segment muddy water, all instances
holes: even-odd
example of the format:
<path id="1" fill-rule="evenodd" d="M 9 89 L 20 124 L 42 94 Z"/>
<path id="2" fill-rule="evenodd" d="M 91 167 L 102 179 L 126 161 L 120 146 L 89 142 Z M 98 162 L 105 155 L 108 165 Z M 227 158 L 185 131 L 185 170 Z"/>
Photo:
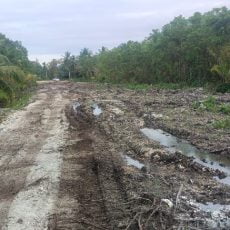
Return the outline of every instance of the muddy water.
<path id="1" fill-rule="evenodd" d="M 207 212 L 212 211 L 217 211 L 219 212 L 225 210 L 230 210 L 230 205 L 227 205 L 215 204 L 211 202 L 207 202 L 206 204 L 202 204 L 200 203 L 198 204 L 199 206 L 202 210 Z"/>
<path id="2" fill-rule="evenodd" d="M 229 185 L 230 183 L 230 160 L 226 159 L 225 157 L 211 154 L 207 153 L 208 152 L 198 150 L 195 146 L 193 146 L 186 141 L 178 138 L 162 130 L 158 129 L 153 129 L 145 128 L 140 131 L 149 138 L 158 142 L 163 146 L 170 152 L 181 151 L 185 155 L 189 157 L 193 157 L 195 161 L 207 167 L 214 169 L 218 169 L 225 172 L 227 176 L 225 179 L 219 180 L 222 182 Z M 228 213 L 230 209 L 230 205 L 215 204 L 211 202 L 208 202 L 205 204 L 195 202 L 195 204 L 199 209 L 203 211 L 211 214 L 210 219 L 206 219 L 210 229 L 229 229 L 230 223 L 230 218 L 228 217 Z"/>
<path id="3" fill-rule="evenodd" d="M 96 103 L 92 105 L 93 113 L 94 116 L 99 116 L 102 112 L 102 110 Z M 72 107 L 75 113 L 76 111 L 76 114 L 78 110 L 81 105 L 82 104 L 76 101 L 77 102 L 73 103 Z"/>
<path id="4" fill-rule="evenodd" d="M 96 104 L 94 104 L 92 105 L 93 111 L 94 116 L 98 116 L 102 113 L 102 109 Z"/>
<path id="5" fill-rule="evenodd" d="M 128 156 L 124 156 L 125 162 L 126 160 L 127 165 L 137 167 L 135 168 L 142 169 L 145 165 L 140 162 L 139 161 L 132 158 Z"/>
<path id="6" fill-rule="evenodd" d="M 211 214 L 210 217 L 211 218 L 206 218 L 206 221 L 210 229 L 229 229 L 230 224 L 230 220 L 229 215 L 230 205 L 213 204 L 212 202 L 207 202 L 207 204 L 196 203 L 198 204 L 196 205 L 200 208 L 199 209 L 203 211 Z"/>
<path id="7" fill-rule="evenodd" d="M 225 173 L 227 177 L 223 179 L 215 178 L 218 180 L 223 183 L 230 185 L 230 159 L 220 155 L 211 154 L 207 152 L 203 151 L 201 151 L 194 146 L 190 144 L 185 140 L 180 139 L 168 133 L 163 131 L 164 130 L 157 129 L 143 128 L 145 129 L 141 129 L 141 132 L 148 137 L 148 138 L 158 142 L 167 149 L 167 150 L 171 152 L 180 151 L 185 155 L 189 157 L 193 157 L 195 162 L 197 162 L 202 165 L 213 169 L 217 169 L 224 172 Z"/>

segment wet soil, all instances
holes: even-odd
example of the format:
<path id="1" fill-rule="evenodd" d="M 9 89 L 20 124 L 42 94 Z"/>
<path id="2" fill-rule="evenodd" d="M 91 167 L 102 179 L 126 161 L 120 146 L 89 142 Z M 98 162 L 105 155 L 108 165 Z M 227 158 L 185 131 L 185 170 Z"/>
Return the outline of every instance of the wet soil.
<path id="1" fill-rule="evenodd" d="M 147 127 L 162 128 L 166 131 L 175 130 L 170 133 L 184 138 L 199 147 L 209 150 L 223 150 L 225 155 L 229 145 L 229 136 L 227 131 L 211 129 L 206 120 L 197 111 L 193 111 L 191 106 L 194 100 L 200 100 L 206 97 L 205 93 L 200 89 L 195 92 L 191 90 L 181 91 L 152 90 L 145 92 L 140 92 L 89 83 L 47 82 L 40 85 L 33 104 L 26 107 L 24 111 L 20 111 L 13 115 L 1 125 L 0 137 L 1 145 L 1 170 L 0 203 L 1 207 L 0 216 L 1 229 L 145 229 L 230 229 L 229 217 L 230 191 L 229 187 L 212 178 L 220 173 L 197 163 L 180 152 L 169 152 L 158 142 L 147 138 L 140 130 Z M 222 114 L 208 114 L 210 120 Z M 228 97 L 219 96 L 219 100 L 228 101 Z M 201 126 L 193 125 L 199 121 Z M 222 207 L 227 209 L 221 211 Z"/>

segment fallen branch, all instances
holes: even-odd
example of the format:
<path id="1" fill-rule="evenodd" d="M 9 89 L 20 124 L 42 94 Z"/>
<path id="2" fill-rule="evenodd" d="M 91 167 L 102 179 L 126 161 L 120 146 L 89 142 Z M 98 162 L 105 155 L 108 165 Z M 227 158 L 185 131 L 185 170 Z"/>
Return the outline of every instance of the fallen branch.
<path id="1" fill-rule="evenodd" d="M 153 209 L 153 210 L 146 221 L 145 226 L 146 228 L 152 216 L 158 211 L 161 206 L 161 202 L 159 206 L 156 207 L 158 208 Z"/>
<path id="2" fill-rule="evenodd" d="M 180 196 L 183 188 L 183 184 L 182 183 L 177 194 L 176 200 L 176 204 L 175 208 L 174 213 L 175 214 L 178 204 L 180 201 Z"/>
<path id="3" fill-rule="evenodd" d="M 141 218 L 142 214 L 140 214 L 138 220 L 138 224 L 139 230 L 143 230 L 141 223 Z"/>
<path id="4" fill-rule="evenodd" d="M 136 212 L 136 214 L 133 219 L 132 219 L 128 225 L 125 230 L 128 230 L 131 226 L 132 224 L 136 219 L 140 213 L 139 211 L 137 214 Z"/>

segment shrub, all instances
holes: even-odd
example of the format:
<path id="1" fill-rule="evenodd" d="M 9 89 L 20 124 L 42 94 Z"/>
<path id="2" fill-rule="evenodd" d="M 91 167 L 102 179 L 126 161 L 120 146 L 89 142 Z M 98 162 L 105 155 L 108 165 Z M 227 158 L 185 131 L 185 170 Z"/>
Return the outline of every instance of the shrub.
<path id="1" fill-rule="evenodd" d="M 217 105 L 216 98 L 212 96 L 209 97 L 202 103 L 204 108 L 209 111 L 215 112 L 217 109 Z"/>
<path id="2" fill-rule="evenodd" d="M 230 105 L 224 104 L 223 104 L 219 106 L 218 111 L 224 114 L 230 114 Z"/>
<path id="3" fill-rule="evenodd" d="M 201 101 L 197 101 L 193 103 L 193 108 L 196 109 L 201 109 L 213 112 L 219 112 L 225 114 L 230 114 L 230 105 L 228 104 L 218 104 L 215 97 L 209 96 L 206 100 L 199 102 Z"/>
<path id="4" fill-rule="evenodd" d="M 25 90 L 29 87 L 33 86 L 36 82 L 36 79 L 34 75 L 26 74 L 19 68 L 14 66 L 0 66 L 0 82 L 1 98 L 0 100 L 1 106 L 6 106 L 6 105 L 11 103 L 16 99 L 20 98 Z"/>
<path id="5" fill-rule="evenodd" d="M 7 94 L 8 93 L 6 93 L 2 90 L 0 88 L 0 108 L 3 107 L 5 107 L 9 102 L 9 98 Z"/>
<path id="6" fill-rule="evenodd" d="M 224 84 L 220 84 L 216 89 L 216 92 L 225 93 L 230 93 L 230 83 L 222 83 Z"/>

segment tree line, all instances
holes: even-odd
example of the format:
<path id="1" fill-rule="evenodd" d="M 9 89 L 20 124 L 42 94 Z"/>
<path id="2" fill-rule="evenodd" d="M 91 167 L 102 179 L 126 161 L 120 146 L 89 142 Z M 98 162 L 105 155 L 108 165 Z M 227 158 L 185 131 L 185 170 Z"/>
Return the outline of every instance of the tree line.
<path id="1" fill-rule="evenodd" d="M 35 83 L 36 75 L 35 77 L 37 63 L 29 61 L 27 51 L 25 47 L 23 47 L 21 43 L 17 41 L 13 41 L 9 39 L 4 35 L 0 33 L 0 108 L 9 105 L 21 97 L 26 90 Z"/>
<path id="2" fill-rule="evenodd" d="M 202 86 L 208 83 L 221 84 L 230 84 L 230 10 L 225 7 L 221 8 L 217 8 L 203 14 L 197 12 L 192 16 L 188 18 L 181 16 L 175 17 L 170 23 L 165 25 L 161 30 L 154 30 L 141 42 L 129 41 L 109 50 L 103 46 L 98 52 L 93 54 L 89 49 L 85 48 L 76 56 L 66 52 L 62 59 L 58 60 L 54 60 L 42 66 L 43 76 L 50 78 L 58 77 L 62 79 L 75 78 L 79 80 L 93 80 L 102 82 L 123 83 L 145 83 L 149 84 L 164 83 L 182 83 L 193 86 Z"/>

